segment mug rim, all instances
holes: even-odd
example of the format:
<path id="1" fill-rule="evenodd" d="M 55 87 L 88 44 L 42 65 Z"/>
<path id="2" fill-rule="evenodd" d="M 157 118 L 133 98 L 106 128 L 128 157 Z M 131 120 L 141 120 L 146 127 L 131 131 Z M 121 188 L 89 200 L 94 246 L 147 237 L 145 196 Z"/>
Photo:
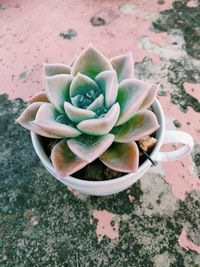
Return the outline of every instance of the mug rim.
<path id="1" fill-rule="evenodd" d="M 47 156 L 43 148 L 39 139 L 39 135 L 31 131 L 31 135 L 32 143 L 36 153 L 41 161 L 45 167 L 57 180 L 61 181 L 61 182 L 66 180 L 75 184 L 88 186 L 86 185 L 93 185 L 114 184 L 117 182 L 121 182 L 129 178 L 129 176 L 131 177 L 139 175 L 146 167 L 147 171 L 148 169 L 152 164 L 148 159 L 146 160 L 138 167 L 137 172 L 133 173 L 129 173 L 113 179 L 112 180 L 96 181 L 84 180 L 71 176 L 67 176 L 63 178 L 58 178 L 56 175 L 55 170 L 51 162 Z M 156 132 L 157 143 L 156 144 L 151 154 L 150 155 L 152 159 L 156 159 L 156 155 L 159 151 L 162 145 L 164 136 L 165 128 L 165 119 L 163 110 L 161 105 L 158 99 L 155 99 L 152 105 L 154 114 L 155 114 L 158 120 L 160 127 Z"/>

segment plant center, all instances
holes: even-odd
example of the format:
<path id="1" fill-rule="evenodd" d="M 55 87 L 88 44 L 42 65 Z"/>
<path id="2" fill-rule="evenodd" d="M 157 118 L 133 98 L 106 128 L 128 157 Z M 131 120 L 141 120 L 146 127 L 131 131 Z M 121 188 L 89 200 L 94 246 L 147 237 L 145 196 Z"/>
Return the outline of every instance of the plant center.
<path id="1" fill-rule="evenodd" d="M 81 108 L 86 109 L 89 105 L 93 103 L 93 102 L 101 93 L 101 91 L 99 87 L 98 90 L 95 90 L 93 89 L 81 95 L 78 101 L 78 106 Z"/>

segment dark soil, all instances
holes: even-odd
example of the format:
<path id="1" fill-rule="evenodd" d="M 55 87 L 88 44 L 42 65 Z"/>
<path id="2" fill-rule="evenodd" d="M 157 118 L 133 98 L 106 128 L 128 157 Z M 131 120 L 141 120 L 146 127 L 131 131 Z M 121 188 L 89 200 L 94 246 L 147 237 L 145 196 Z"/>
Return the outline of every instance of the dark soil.
<path id="1" fill-rule="evenodd" d="M 98 159 L 95 160 L 77 172 L 73 174 L 73 177 L 84 180 L 95 181 L 109 180 L 117 178 L 122 176 L 123 175 L 127 174 L 128 173 L 124 173 L 113 170 L 106 166 Z M 40 137 L 43 148 L 47 155 L 50 160 L 51 151 L 56 143 L 59 142 L 59 139 L 55 139 L 43 137 Z M 146 155 L 144 155 L 140 150 L 141 155 L 139 159 L 139 167 L 146 160 L 148 160 Z M 153 148 L 147 153 L 150 155 L 153 149 Z M 154 133 L 152 136 L 154 136 L 155 137 Z"/>

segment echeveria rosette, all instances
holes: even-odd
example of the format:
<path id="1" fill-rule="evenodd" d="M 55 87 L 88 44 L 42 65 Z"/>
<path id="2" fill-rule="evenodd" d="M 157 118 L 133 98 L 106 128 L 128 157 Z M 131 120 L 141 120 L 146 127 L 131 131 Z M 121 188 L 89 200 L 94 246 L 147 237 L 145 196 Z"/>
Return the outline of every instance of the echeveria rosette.
<path id="1" fill-rule="evenodd" d="M 90 45 L 75 61 L 71 67 L 63 64 L 44 64 L 44 83 L 45 91 L 40 92 L 31 98 L 28 106 L 17 120 L 22 126 L 44 137 L 55 138 L 60 140 L 53 148 L 51 154 L 51 160 L 58 176 L 62 178 L 72 174 L 98 158 L 107 166 L 112 169 L 122 172 L 136 172 L 138 167 L 139 157 L 139 153 L 136 141 L 144 137 L 153 133 L 159 126 L 157 119 L 154 113 L 148 109 L 154 101 L 157 91 L 157 86 L 146 83 L 133 77 L 134 68 L 131 54 L 124 55 L 113 58 L 110 61 L 96 49 Z"/>

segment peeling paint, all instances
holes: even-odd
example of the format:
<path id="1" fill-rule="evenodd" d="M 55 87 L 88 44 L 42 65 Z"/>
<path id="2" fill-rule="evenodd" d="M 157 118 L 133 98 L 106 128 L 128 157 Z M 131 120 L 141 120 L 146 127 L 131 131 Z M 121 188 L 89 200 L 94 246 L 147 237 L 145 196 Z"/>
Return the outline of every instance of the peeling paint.
<path id="1" fill-rule="evenodd" d="M 134 196 L 129 194 L 128 197 L 128 198 L 130 202 L 134 202 L 135 198 Z"/>
<path id="2" fill-rule="evenodd" d="M 199 253 L 200 253 L 200 246 L 199 246 L 195 244 L 191 241 L 188 239 L 186 229 L 183 229 L 180 236 L 178 240 L 180 246 L 187 250 L 190 249 L 195 251 Z"/>
<path id="3" fill-rule="evenodd" d="M 200 144 L 200 118 L 199 113 L 195 112 L 192 108 L 189 107 L 186 113 L 181 112 L 175 105 L 171 104 L 171 101 L 169 95 L 165 96 L 167 97 L 160 97 L 160 101 L 163 107 L 165 115 L 170 121 L 172 125 L 168 125 L 168 127 L 173 128 L 172 123 L 173 120 L 178 120 L 181 124 L 180 130 L 185 131 L 191 134 L 197 144 Z M 192 121 L 191 119 L 192 117 Z"/>
<path id="4" fill-rule="evenodd" d="M 163 168 L 165 172 L 165 176 L 164 179 L 171 185 L 173 194 L 179 199 L 184 200 L 187 193 L 191 192 L 193 190 L 200 190 L 200 183 L 198 178 L 195 172 L 194 167 L 190 168 L 193 164 L 190 157 L 187 157 L 182 160 L 175 162 L 163 163 Z M 196 143 L 200 145 L 200 138 L 199 131 L 200 119 L 199 114 L 195 112 L 189 107 L 187 113 L 183 114 L 176 106 L 172 105 L 168 96 L 165 97 L 161 97 L 160 100 L 164 109 L 164 110 L 171 123 L 172 124 L 168 124 L 168 129 L 173 128 L 172 123 L 174 119 L 178 120 L 181 124 L 179 129 L 190 133 L 193 137 Z M 175 169 L 179 171 L 174 172 Z"/>
<path id="5" fill-rule="evenodd" d="M 184 88 L 187 93 L 191 95 L 199 101 L 200 101 L 200 84 L 186 83 L 184 83 Z"/>
<path id="6" fill-rule="evenodd" d="M 115 195 L 103 197 L 90 197 L 80 198 L 81 194 L 75 197 L 70 193 L 66 187 L 47 172 L 40 162 L 32 147 L 30 136 L 26 130 L 14 123 L 14 119 L 21 113 L 25 106 L 24 102 L 19 99 L 12 101 L 5 95 L 0 95 L 0 121 L 4 121 L 4 127 L 6 131 L 0 129 L 0 167 L 1 171 L 0 180 L 0 214 L 2 221 L 0 228 L 2 257 L 0 259 L 0 265 L 8 267 L 24 265 L 25 266 L 76 266 L 77 259 L 80 266 L 136 266 L 161 267 L 163 262 L 170 263 L 172 267 L 183 266 L 198 266 L 200 259 L 200 254 L 184 250 L 179 246 L 178 241 L 183 225 L 187 224 L 190 230 L 190 235 L 194 243 L 198 245 L 198 232 L 192 229 L 198 229 L 200 218 L 199 206 L 200 200 L 198 191 L 193 191 L 185 197 L 185 201 L 181 201 L 173 196 L 169 184 L 163 180 L 165 173 L 163 165 L 159 164 L 151 169 L 143 178 L 127 190 Z M 100 224 L 98 231 L 104 237 L 98 243 L 97 229 L 99 222 Z M 129 202 L 128 195 L 135 196 L 134 202 Z M 181 169 L 180 165 L 175 165 L 174 170 Z M 109 229 L 104 232 L 103 226 Z M 97 212 L 96 218 L 92 215 Z"/>
<path id="7" fill-rule="evenodd" d="M 196 6 L 193 6 L 195 2 L 189 3 L 187 5 L 187 1 L 174 1 L 174 2 L 171 9 L 165 10 L 161 12 L 159 17 L 155 20 L 154 19 L 153 25 L 156 31 L 162 32 L 166 32 L 170 30 L 171 29 L 181 29 L 183 32 L 186 45 L 185 47 L 188 54 L 192 57 L 196 59 L 200 59 L 199 52 L 199 29 L 200 23 L 198 18 L 200 13 L 200 9 Z"/>
<path id="8" fill-rule="evenodd" d="M 98 242 L 101 242 L 104 236 L 106 236 L 111 239 L 115 239 L 119 237 L 119 223 L 117 222 L 115 222 L 114 217 L 115 215 L 105 210 L 101 211 L 96 211 L 93 213 L 93 217 L 98 220 L 97 224 L 96 235 L 97 233 Z"/>
<path id="9" fill-rule="evenodd" d="M 179 209 L 179 204 L 176 198 L 173 196 L 169 185 L 166 184 L 164 180 L 166 176 L 161 176 L 161 174 L 160 173 L 155 176 L 155 172 L 153 167 L 141 180 L 140 185 L 141 183 L 141 189 L 143 192 L 143 194 L 141 198 L 142 206 L 143 213 L 148 216 L 152 216 L 154 214 L 161 214 L 159 215 L 169 214 L 173 215 L 175 211 Z M 141 210 L 141 207 L 136 206 L 135 209 L 139 211 Z"/>
<path id="10" fill-rule="evenodd" d="M 171 189 L 175 197 L 183 201 L 186 197 L 186 195 L 194 190 L 200 191 L 200 182 L 199 178 L 195 175 L 194 170 L 193 172 L 191 171 L 189 166 L 191 166 L 192 162 L 190 158 L 185 158 L 177 162 L 164 163 L 163 166 L 165 173 L 164 179 L 171 187 Z"/>

